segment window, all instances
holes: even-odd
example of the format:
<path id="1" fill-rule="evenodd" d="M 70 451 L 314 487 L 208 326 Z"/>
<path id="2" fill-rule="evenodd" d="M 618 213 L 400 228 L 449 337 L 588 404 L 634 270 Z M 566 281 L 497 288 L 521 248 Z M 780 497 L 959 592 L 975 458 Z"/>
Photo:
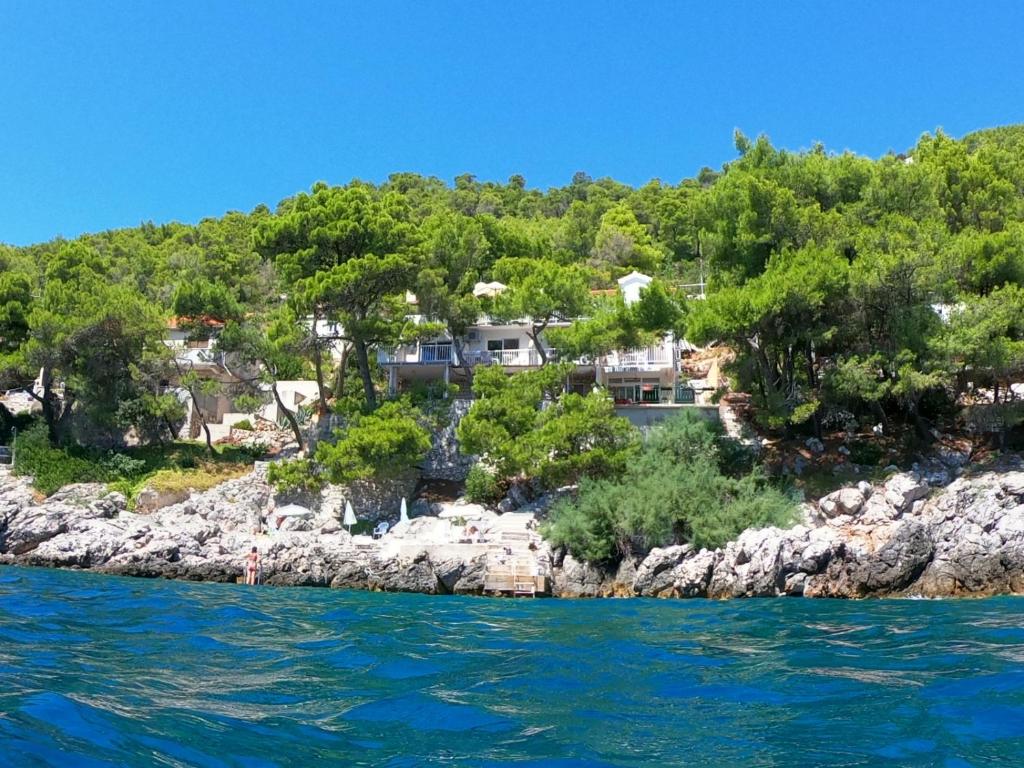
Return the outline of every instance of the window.
<path id="1" fill-rule="evenodd" d="M 518 350 L 520 346 L 518 338 L 511 338 L 507 339 L 492 339 L 487 341 L 487 351 Z"/>

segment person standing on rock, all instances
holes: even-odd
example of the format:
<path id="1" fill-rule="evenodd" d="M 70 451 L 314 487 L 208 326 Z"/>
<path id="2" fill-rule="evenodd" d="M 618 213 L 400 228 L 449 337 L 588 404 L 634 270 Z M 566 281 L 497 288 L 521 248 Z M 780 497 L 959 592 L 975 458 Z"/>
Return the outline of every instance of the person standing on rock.
<path id="1" fill-rule="evenodd" d="M 246 568 L 245 585 L 256 585 L 260 566 L 260 556 L 257 547 L 253 546 L 246 559 Z"/>

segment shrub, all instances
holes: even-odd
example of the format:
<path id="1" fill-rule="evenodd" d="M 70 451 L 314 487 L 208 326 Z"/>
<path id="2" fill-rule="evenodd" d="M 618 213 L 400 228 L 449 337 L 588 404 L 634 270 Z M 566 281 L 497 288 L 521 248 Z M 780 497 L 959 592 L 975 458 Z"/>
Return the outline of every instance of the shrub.
<path id="1" fill-rule="evenodd" d="M 336 430 L 336 442 L 322 442 L 317 445 L 315 457 L 331 482 L 346 484 L 355 480 L 393 475 L 409 469 L 424 458 L 431 446 L 430 434 L 419 422 L 420 412 L 405 400 L 385 402 L 374 412 L 353 416 L 344 430 Z"/>
<path id="2" fill-rule="evenodd" d="M 268 482 L 276 487 L 280 492 L 311 492 L 319 490 L 323 484 L 323 480 L 312 461 L 306 459 L 298 459 L 289 461 L 271 463 L 268 469 Z"/>
<path id="3" fill-rule="evenodd" d="M 143 459 L 135 459 L 126 454 L 109 451 L 105 457 L 100 461 L 103 468 L 109 475 L 124 478 L 130 478 L 142 474 L 146 468 L 146 461 Z"/>
<path id="4" fill-rule="evenodd" d="M 254 427 L 249 419 L 243 419 L 231 425 L 232 429 L 235 429 L 247 431 L 254 431 Z"/>
<path id="5" fill-rule="evenodd" d="M 856 440 L 849 446 L 850 450 L 849 458 L 853 463 L 865 465 L 877 465 L 885 455 L 885 449 L 877 443 L 867 440 Z"/>
<path id="6" fill-rule="evenodd" d="M 64 485 L 86 482 L 105 482 L 110 474 L 98 463 L 62 447 L 56 448 L 50 445 L 46 425 L 40 423 L 18 435 L 15 444 L 15 459 L 14 470 L 17 475 L 32 476 L 34 488 L 49 496 Z"/>
<path id="7" fill-rule="evenodd" d="M 465 482 L 465 495 L 471 501 L 478 503 L 494 503 L 500 500 L 503 495 L 503 489 L 495 475 L 476 463 L 470 469 Z"/>
<path id="8" fill-rule="evenodd" d="M 540 480 L 547 488 L 572 483 L 583 477 L 602 477 L 621 474 L 638 448 L 639 433 L 627 420 L 616 416 L 612 402 L 602 391 L 592 391 L 585 395 L 564 392 L 564 382 L 570 368 L 556 364 L 533 371 L 506 376 L 500 366 L 483 367 L 474 373 L 473 390 L 477 398 L 457 428 L 460 450 L 465 454 L 482 456 L 500 478 L 507 480 L 518 477 Z"/>
<path id="9" fill-rule="evenodd" d="M 104 482 L 130 499 L 146 483 L 147 479 L 162 471 L 177 472 L 197 468 L 195 475 L 203 474 L 213 478 L 213 484 L 248 471 L 253 452 L 240 448 L 225 447 L 211 456 L 202 444 L 187 442 L 131 448 L 121 452 L 110 451 L 102 453 L 75 446 L 54 447 L 49 442 L 46 426 L 41 422 L 18 434 L 15 446 L 15 474 L 33 477 L 33 486 L 47 496 L 67 484 L 89 482 Z"/>
<path id="10" fill-rule="evenodd" d="M 793 518 L 795 500 L 770 485 L 758 470 L 733 477 L 723 471 L 723 462 L 734 468 L 736 462 L 721 450 L 723 439 L 714 426 L 688 418 L 675 419 L 652 431 L 642 454 L 619 480 L 583 480 L 576 500 L 564 500 L 554 507 L 544 533 L 553 545 L 567 547 L 575 555 L 591 562 L 611 561 L 628 552 L 644 553 L 653 547 L 688 541 L 696 547 L 717 548 L 749 528 L 788 524 Z"/>

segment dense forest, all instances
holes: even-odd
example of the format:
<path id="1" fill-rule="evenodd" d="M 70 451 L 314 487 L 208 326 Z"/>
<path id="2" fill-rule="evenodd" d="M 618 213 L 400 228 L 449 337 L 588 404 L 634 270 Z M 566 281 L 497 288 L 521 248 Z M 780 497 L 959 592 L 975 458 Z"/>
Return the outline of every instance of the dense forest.
<path id="1" fill-rule="evenodd" d="M 72 412 L 110 430 L 129 430 L 157 441 L 170 435 L 180 402 L 160 389 L 175 365 L 161 339 L 172 315 L 202 334 L 209 318 L 226 324 L 218 345 L 253 365 L 264 388 L 279 379 L 315 378 L 321 394 L 318 408 L 344 414 L 353 432 L 322 451 L 323 467 L 341 481 L 386 464 L 381 455 L 400 463 L 423 449 L 416 404 L 406 399 L 382 409 L 384 386 L 372 349 L 445 330 L 457 341 L 483 310 L 495 316 L 533 318 L 533 335 L 549 334 L 566 354 L 595 354 L 673 330 L 697 344 L 717 342 L 736 353 L 729 372 L 735 390 L 751 393 L 754 416 L 765 431 L 809 435 L 852 422 L 900 425 L 925 439 L 938 420 L 1003 434 L 1022 420 L 1012 384 L 1024 377 L 1024 127 L 1011 125 L 962 137 L 926 134 L 907 153 L 874 159 L 815 147 L 794 153 L 736 133 L 736 160 L 673 185 L 654 180 L 639 188 L 578 173 L 563 187 L 537 191 L 518 175 L 501 184 L 459 175 L 452 184 L 413 174 L 395 174 L 382 184 L 316 185 L 276 205 L 188 224 L 151 224 L 24 247 L 0 246 L 0 389 L 25 386 L 40 377 L 42 414 L 52 442 L 66 441 Z M 473 387 L 492 404 L 463 425 L 465 439 L 510 475 L 551 475 L 551 483 L 623 471 L 615 452 L 629 449 L 631 438 L 602 425 L 608 413 L 585 396 L 563 402 L 564 423 L 538 406 L 556 378 L 541 373 L 514 385 L 485 376 Z M 637 306 L 596 292 L 634 268 L 658 278 Z M 494 301 L 473 296 L 475 282 L 501 280 L 509 289 Z M 405 291 L 413 292 L 430 324 L 410 324 Z M 592 461 L 569 461 L 581 446 L 608 449 Z M 341 341 L 347 352 L 335 367 L 324 349 Z M 332 322 L 338 338 L 327 338 L 310 318 Z M 547 330 L 554 320 L 581 318 L 569 329 Z M 706 283 L 707 299 L 688 298 L 698 282 Z"/>

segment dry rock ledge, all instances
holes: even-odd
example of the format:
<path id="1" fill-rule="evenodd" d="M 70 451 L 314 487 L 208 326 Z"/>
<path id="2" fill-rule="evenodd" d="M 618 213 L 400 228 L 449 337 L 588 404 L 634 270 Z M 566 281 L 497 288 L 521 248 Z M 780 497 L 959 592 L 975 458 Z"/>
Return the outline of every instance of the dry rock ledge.
<path id="1" fill-rule="evenodd" d="M 592 566 L 549 548 L 534 531 L 529 510 L 499 515 L 469 503 L 445 510 L 445 517 L 413 518 L 376 543 L 348 535 L 333 516 L 289 520 L 284 531 L 253 537 L 252 517 L 266 507 L 272 493 L 262 469 L 146 515 L 127 512 L 124 498 L 98 485 L 72 485 L 39 502 L 27 482 L 0 469 L 0 563 L 86 569 L 123 575 L 234 582 L 241 578 L 245 554 L 254 543 L 261 549 L 265 584 L 319 586 L 445 594 L 483 594 L 488 569 L 507 557 L 506 542 L 515 546 L 513 557 L 529 556 L 531 567 L 547 578 L 552 595 L 564 597 L 632 596 L 725 598 L 781 595 L 854 598 L 891 595 L 950 596 L 1024 592 L 1024 462 L 1012 457 L 985 470 L 949 466 L 949 471 L 893 474 L 881 487 L 864 483 L 840 490 L 804 507 L 804 522 L 789 529 L 750 529 L 721 549 L 696 551 L 686 545 L 656 549 L 642 558 L 627 558 L 613 570 Z M 451 543 L 452 532 L 469 519 L 478 519 L 489 544 Z"/>

